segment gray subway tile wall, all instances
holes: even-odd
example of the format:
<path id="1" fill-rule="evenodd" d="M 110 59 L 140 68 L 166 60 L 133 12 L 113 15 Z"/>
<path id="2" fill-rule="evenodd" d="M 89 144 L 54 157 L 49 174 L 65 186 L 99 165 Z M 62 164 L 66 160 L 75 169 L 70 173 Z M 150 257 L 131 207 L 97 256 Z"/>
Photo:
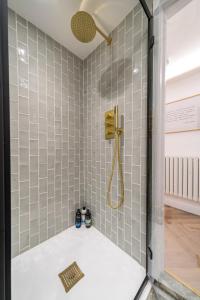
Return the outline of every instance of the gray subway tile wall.
<path id="1" fill-rule="evenodd" d="M 60 232 L 73 224 L 75 209 L 84 204 L 91 208 L 95 227 L 108 237 L 121 248 L 145 266 L 146 216 L 145 198 L 146 186 L 146 116 L 147 82 L 147 21 L 139 3 L 134 9 L 112 33 L 113 42 L 110 48 L 103 42 L 83 61 L 20 16 L 9 10 L 9 57 L 10 81 L 11 137 L 12 228 L 12 255 L 15 256 L 29 249 Z M 110 174 L 113 151 L 114 141 L 104 141 L 104 112 L 113 108 L 115 104 L 119 104 L 119 110 L 124 131 L 121 147 L 125 185 L 125 203 L 119 210 L 111 210 L 106 203 L 107 182 Z M 114 199 L 119 199 L 119 177 L 116 170 L 113 180 L 112 193 Z"/>
<path id="2" fill-rule="evenodd" d="M 83 109 L 84 158 L 83 162 L 84 172 L 84 196 L 83 203 L 91 207 L 93 214 L 95 227 L 144 266 L 146 262 L 146 198 L 146 113 L 147 91 L 147 32 L 148 26 L 146 17 L 139 3 L 134 9 L 112 33 L 112 46 L 108 47 L 104 41 L 84 62 L 84 96 L 83 100 L 84 104 Z M 104 135 L 104 112 L 111 109 L 118 104 L 119 106 L 119 113 L 121 116 L 121 123 L 124 128 L 124 133 L 121 143 L 121 155 L 123 163 L 123 168 L 125 188 L 125 201 L 123 206 L 116 211 L 108 207 L 106 198 L 107 188 L 107 184 L 111 171 L 111 167 L 114 145 L 114 140 L 110 141 L 105 140 Z M 119 200 L 120 195 L 119 184 L 120 179 L 116 171 L 113 180 L 112 195 L 114 200 Z"/>
<path id="3" fill-rule="evenodd" d="M 80 164 L 81 151 L 80 142 L 80 134 L 81 114 L 80 107 L 82 100 L 83 62 L 77 57 L 34 26 L 11 10 L 9 10 L 9 60 L 10 82 L 11 155 L 12 209 L 12 255 L 15 256 L 29 249 L 65 229 L 73 224 L 75 209 L 80 206 L 80 186 L 84 183 L 81 179 Z"/>

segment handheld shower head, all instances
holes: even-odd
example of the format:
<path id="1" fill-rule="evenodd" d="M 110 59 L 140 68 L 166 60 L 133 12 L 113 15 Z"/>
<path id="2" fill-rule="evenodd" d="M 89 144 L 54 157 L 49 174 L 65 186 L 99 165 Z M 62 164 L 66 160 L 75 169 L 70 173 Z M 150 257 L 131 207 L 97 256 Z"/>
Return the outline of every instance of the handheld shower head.
<path id="1" fill-rule="evenodd" d="M 91 15 L 84 11 L 79 11 L 72 17 L 71 22 L 71 28 L 74 35 L 80 42 L 87 43 L 93 40 L 96 34 L 96 31 L 98 31 L 106 40 L 109 46 L 111 44 L 112 38 L 105 35 L 96 25 L 94 20 Z"/>

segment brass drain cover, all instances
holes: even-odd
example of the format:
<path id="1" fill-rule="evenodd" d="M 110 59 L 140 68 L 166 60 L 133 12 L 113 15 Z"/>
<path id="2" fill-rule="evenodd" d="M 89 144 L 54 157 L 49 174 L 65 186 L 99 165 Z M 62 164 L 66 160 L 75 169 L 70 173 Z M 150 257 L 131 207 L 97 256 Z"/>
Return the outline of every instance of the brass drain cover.
<path id="1" fill-rule="evenodd" d="M 78 266 L 76 262 L 73 262 L 72 264 L 61 273 L 60 272 L 59 276 L 62 282 L 66 292 L 68 292 L 83 276 L 84 278 L 84 275 Z"/>

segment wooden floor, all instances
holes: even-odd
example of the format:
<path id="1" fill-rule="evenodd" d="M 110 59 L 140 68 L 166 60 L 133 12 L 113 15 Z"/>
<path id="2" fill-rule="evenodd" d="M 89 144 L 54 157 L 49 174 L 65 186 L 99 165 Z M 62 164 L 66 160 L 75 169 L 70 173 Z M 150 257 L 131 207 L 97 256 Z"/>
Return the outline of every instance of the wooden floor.
<path id="1" fill-rule="evenodd" d="M 165 209 L 165 269 L 172 275 L 187 285 L 195 290 L 200 294 L 200 217 L 177 209 L 166 206 Z"/>

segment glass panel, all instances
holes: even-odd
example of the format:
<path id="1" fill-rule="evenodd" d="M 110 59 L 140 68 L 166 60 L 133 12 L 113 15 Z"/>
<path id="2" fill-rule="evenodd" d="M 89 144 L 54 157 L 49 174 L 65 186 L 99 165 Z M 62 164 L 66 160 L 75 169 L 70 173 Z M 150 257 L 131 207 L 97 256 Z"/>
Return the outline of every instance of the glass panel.
<path id="1" fill-rule="evenodd" d="M 134 297 L 146 275 L 146 140 L 147 70 L 147 38 L 148 24 L 146 16 L 139 1 L 106 4 L 102 6 L 98 0 L 93 7 L 83 1 L 67 7 L 67 3 L 40 3 L 32 8 L 27 3 L 23 5 L 17 0 L 14 5 L 10 4 L 8 12 L 9 20 L 9 45 L 11 153 L 12 211 L 12 288 L 13 300 L 34 299 L 66 299 L 65 290 L 70 291 L 72 299 L 77 299 L 79 295 L 84 299 L 119 299 L 128 300 Z M 87 44 L 77 41 L 70 28 L 71 17 L 80 9 L 95 14 L 94 21 L 99 28 L 94 41 Z M 79 19 L 75 21 L 75 35 L 80 39 L 91 38 L 92 22 L 83 31 Z M 108 45 L 101 36 L 106 31 L 111 33 L 112 43 Z M 109 135 L 113 139 L 105 139 L 105 129 Z M 77 17 L 87 17 L 83 14 Z"/>
<path id="2" fill-rule="evenodd" d="M 147 0 L 146 2 L 150 12 L 151 12 L 152 16 L 153 14 L 153 1 L 151 0 Z"/>
<path id="3" fill-rule="evenodd" d="M 154 257 L 151 267 L 152 276 L 158 280 L 164 288 L 187 299 L 199 299 L 200 289 L 198 260 L 199 224 L 200 224 L 198 196 L 197 190 L 199 185 L 197 171 L 199 161 L 198 140 L 198 125 L 193 127 L 193 122 L 188 107 L 194 110 L 193 116 L 195 120 L 195 109 L 198 105 L 199 91 L 199 85 L 196 81 L 199 77 L 199 51 L 200 47 L 199 38 L 198 14 L 200 9 L 199 1 L 161 1 L 157 2 L 158 6 L 154 7 L 155 33 L 156 37 L 154 75 L 155 88 L 154 101 L 154 135 L 153 152 L 155 156 L 153 161 L 155 177 L 153 183 L 153 204 L 152 227 L 152 246 Z"/>

